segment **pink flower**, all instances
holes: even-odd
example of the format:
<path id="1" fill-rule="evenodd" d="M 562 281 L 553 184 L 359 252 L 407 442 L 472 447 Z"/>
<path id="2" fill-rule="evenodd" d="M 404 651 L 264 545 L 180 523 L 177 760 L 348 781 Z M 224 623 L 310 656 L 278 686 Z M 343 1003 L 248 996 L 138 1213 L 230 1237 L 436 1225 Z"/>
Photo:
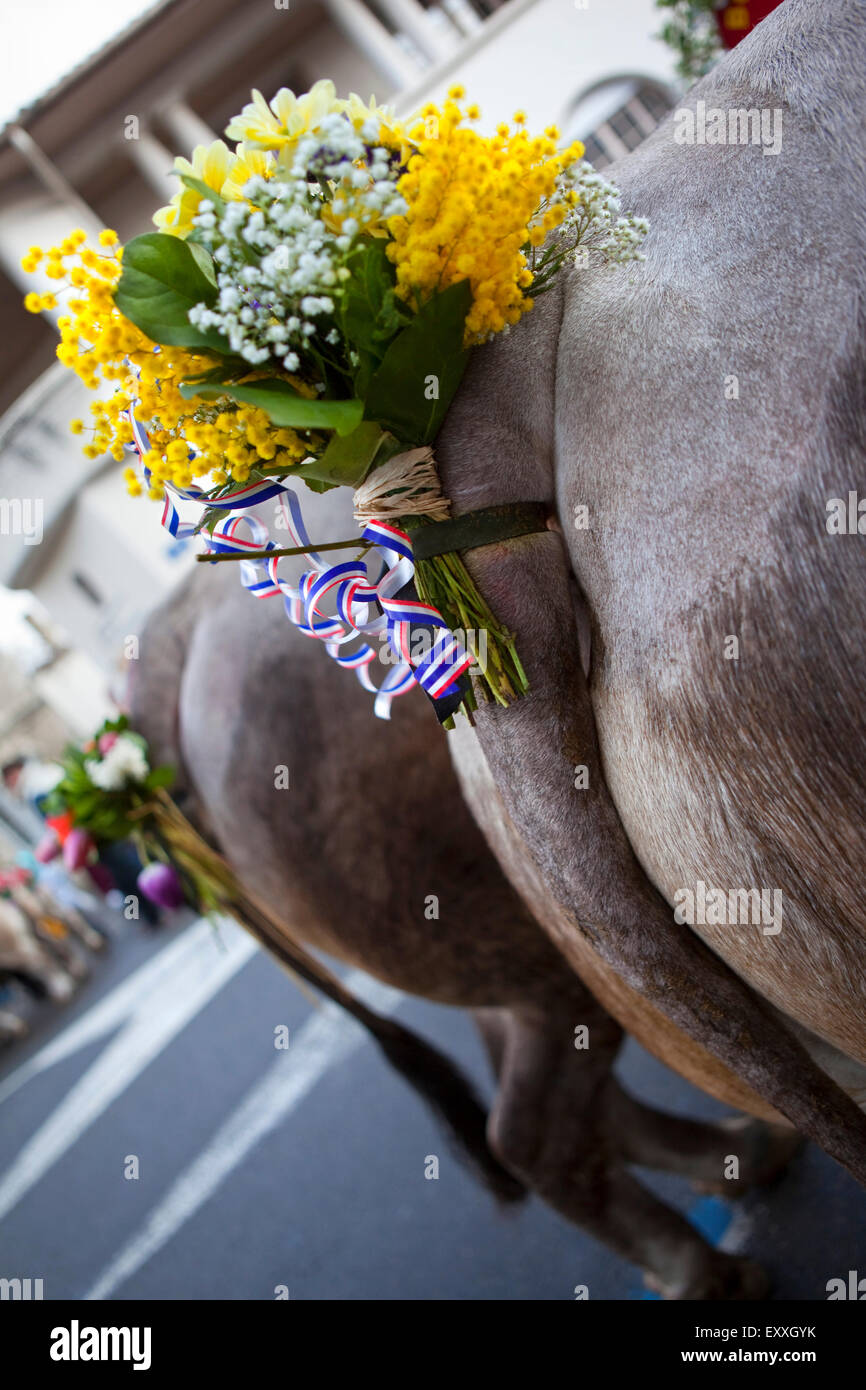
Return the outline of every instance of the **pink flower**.
<path id="1" fill-rule="evenodd" d="M 104 864 L 97 861 L 87 866 L 87 871 L 94 885 L 101 893 L 106 894 L 116 887 L 116 883 L 113 874 Z"/>
<path id="2" fill-rule="evenodd" d="M 95 847 L 94 841 L 86 831 L 79 827 L 73 827 L 66 838 L 63 848 L 63 857 L 66 868 L 70 871 L 76 871 L 84 867 Z"/>
<path id="3" fill-rule="evenodd" d="M 61 846 L 55 831 L 48 830 L 43 836 L 34 850 L 34 856 L 39 863 L 46 864 L 50 862 L 58 856 Z"/>
<path id="4" fill-rule="evenodd" d="M 116 732 L 107 732 L 100 736 L 98 743 L 98 750 L 103 757 L 107 754 L 117 741 L 118 735 Z"/>

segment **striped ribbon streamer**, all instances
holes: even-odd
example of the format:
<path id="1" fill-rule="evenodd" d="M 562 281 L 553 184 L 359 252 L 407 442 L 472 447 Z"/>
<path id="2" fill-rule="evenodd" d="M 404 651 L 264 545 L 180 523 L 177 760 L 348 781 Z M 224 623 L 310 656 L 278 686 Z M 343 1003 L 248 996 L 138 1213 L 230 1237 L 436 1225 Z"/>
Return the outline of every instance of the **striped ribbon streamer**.
<path id="1" fill-rule="evenodd" d="M 414 597 L 399 596 L 415 578 L 411 538 L 393 524 L 373 520 L 365 528 L 358 544 L 370 543 L 382 561 L 378 580 L 370 580 L 366 559 L 329 565 L 313 548 L 306 530 L 299 499 L 293 490 L 277 480 L 263 480 L 237 488 L 213 502 L 196 486 L 183 489 L 167 482 L 161 524 L 174 538 L 185 539 L 197 533 L 198 523 L 182 522 L 175 500 L 197 504 L 205 514 L 212 507 L 230 513 L 214 526 L 212 536 L 198 532 L 210 553 L 257 553 L 258 558 L 239 561 L 241 585 L 257 598 L 282 596 L 287 617 L 303 634 L 323 642 L 330 657 L 343 668 L 354 671 L 361 685 L 375 696 L 374 714 L 389 720 L 392 701 L 419 683 L 434 702 L 456 694 L 458 678 L 473 664 L 473 658 L 447 628 L 438 610 Z M 245 513 L 256 506 L 276 498 L 282 525 L 291 540 L 287 548 L 301 547 L 306 568 L 296 588 L 279 575 L 280 556 L 261 555 L 277 548 L 264 521 Z M 377 688 L 369 672 L 378 652 L 370 641 L 387 639 L 396 661 Z M 150 472 L 142 461 L 150 445 L 146 431 L 130 409 L 133 444 L 141 459 L 146 485 L 150 484 Z M 413 628 L 428 628 L 422 650 L 414 651 Z M 321 605 L 329 598 L 336 612 L 326 613 Z"/>

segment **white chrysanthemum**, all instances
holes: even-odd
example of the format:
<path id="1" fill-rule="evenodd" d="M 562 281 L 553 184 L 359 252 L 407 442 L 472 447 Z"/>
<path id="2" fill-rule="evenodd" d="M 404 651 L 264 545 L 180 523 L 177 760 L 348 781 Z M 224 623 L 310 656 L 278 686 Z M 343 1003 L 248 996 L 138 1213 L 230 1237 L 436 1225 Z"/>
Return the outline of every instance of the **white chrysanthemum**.
<path id="1" fill-rule="evenodd" d="M 147 776 L 150 770 L 144 751 L 138 741 L 125 735 L 120 735 L 102 759 L 89 759 L 86 764 L 89 776 L 94 785 L 105 791 L 118 790 L 130 782 L 142 782 Z"/>

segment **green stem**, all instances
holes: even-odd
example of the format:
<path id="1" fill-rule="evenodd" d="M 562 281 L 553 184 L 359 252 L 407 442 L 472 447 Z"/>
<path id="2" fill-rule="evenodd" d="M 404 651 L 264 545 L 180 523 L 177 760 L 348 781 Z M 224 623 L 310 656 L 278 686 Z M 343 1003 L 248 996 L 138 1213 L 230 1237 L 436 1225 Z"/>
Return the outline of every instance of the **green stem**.
<path id="1" fill-rule="evenodd" d="M 274 548 L 266 551 L 246 552 L 235 552 L 216 554 L 205 552 L 196 555 L 196 561 L 204 563 L 218 563 L 228 561 L 255 560 L 304 555 L 313 552 L 323 552 L 353 548 L 359 550 L 362 556 L 371 546 L 367 544 L 357 538 L 349 540 L 289 548 Z"/>
<path id="2" fill-rule="evenodd" d="M 474 646 L 467 633 L 486 632 L 486 661 L 480 651 L 472 651 L 481 669 L 474 686 L 480 696 L 505 706 L 528 689 L 528 681 L 516 650 L 513 634 L 498 621 L 478 590 L 460 555 L 452 552 L 417 562 L 415 579 L 419 597 L 438 609 L 448 629 L 462 631 L 471 650 Z M 471 721 L 471 711 L 477 707 L 474 693 L 464 704 L 462 711 Z"/>

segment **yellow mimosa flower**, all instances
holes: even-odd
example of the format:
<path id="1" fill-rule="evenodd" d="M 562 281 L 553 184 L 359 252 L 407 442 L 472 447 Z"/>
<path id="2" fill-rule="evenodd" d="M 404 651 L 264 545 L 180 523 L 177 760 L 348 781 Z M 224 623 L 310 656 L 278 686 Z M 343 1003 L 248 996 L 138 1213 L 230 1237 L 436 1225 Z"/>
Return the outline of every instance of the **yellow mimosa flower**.
<path id="1" fill-rule="evenodd" d="M 426 106 L 408 128 L 416 146 L 397 185 L 408 206 L 405 214 L 387 219 L 391 239 L 386 252 L 396 267 L 397 293 L 410 303 L 422 302 L 463 278 L 471 282 L 472 300 L 465 324 L 465 345 L 481 342 L 515 322 L 533 306 L 525 291 L 533 284 L 524 247 L 542 245 L 549 231 L 562 222 L 567 210 L 557 194 L 557 176 L 584 153 L 580 142 L 558 151 L 552 134 L 532 141 L 520 128 L 525 118 L 520 110 L 514 117 L 516 129 L 500 123 L 494 137 L 484 137 L 465 125 L 474 118 L 472 106 L 464 112 L 458 104 L 463 89 L 454 87 L 442 107 Z"/>

